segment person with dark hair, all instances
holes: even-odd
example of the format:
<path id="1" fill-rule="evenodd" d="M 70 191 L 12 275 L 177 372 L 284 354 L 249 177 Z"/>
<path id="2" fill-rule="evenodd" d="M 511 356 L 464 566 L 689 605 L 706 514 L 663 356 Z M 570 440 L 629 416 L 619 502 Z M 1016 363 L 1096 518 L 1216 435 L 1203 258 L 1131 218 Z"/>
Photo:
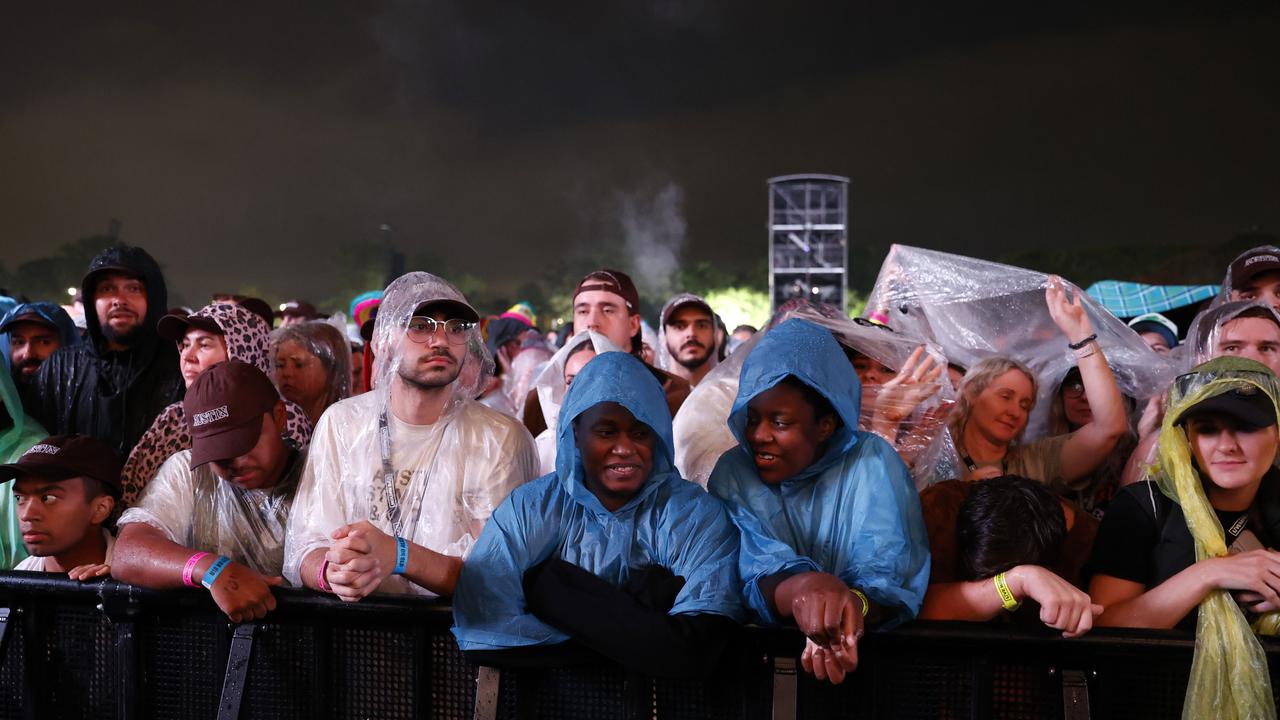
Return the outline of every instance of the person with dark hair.
<path id="1" fill-rule="evenodd" d="M 604 335 L 615 345 L 638 357 L 642 357 L 643 344 L 642 338 L 639 294 L 631 278 L 621 271 L 606 268 L 589 273 L 580 281 L 573 294 L 573 323 L 571 336 L 575 337 L 588 329 Z M 662 385 L 672 418 L 690 393 L 691 387 L 688 381 L 671 373 L 648 365 L 650 370 Z M 547 427 L 536 391 L 530 390 L 526 398 L 522 419 L 525 426 L 535 438 Z"/>
<path id="2" fill-rule="evenodd" d="M 78 345 L 81 341 L 80 334 L 69 315 L 58 305 L 48 302 L 20 303 L 0 319 L 0 352 L 8 363 L 15 383 L 22 388 L 32 382 L 44 361 L 60 347 Z"/>
<path id="3" fill-rule="evenodd" d="M 921 502 L 928 530 L 932 562 L 930 584 L 921 614 L 924 619 L 986 621 L 1017 612 L 1025 599 L 1034 602 L 1038 620 L 1072 638 L 1090 630 L 1099 608 L 1093 606 L 1082 589 L 1081 568 L 1096 532 L 1098 523 L 1069 502 L 1059 498 L 1041 483 L 1019 476 L 1008 475 L 974 482 L 952 480 L 932 485 L 921 491 Z"/>
<path id="4" fill-rule="evenodd" d="M 455 634 L 463 651 L 476 663 L 501 664 L 560 658 L 578 646 L 648 675 L 681 677 L 707 675 L 742 614 L 736 572 L 738 535 L 721 504 L 684 479 L 674 467 L 670 419 L 662 389 L 642 362 L 624 352 L 605 352 L 587 364 L 571 385 L 558 421 L 558 450 L 554 471 L 518 489 L 496 510 L 462 569 L 454 599 Z"/>
<path id="5" fill-rule="evenodd" d="M 118 522 L 120 532 L 112 574 L 119 580 L 156 589 L 204 586 L 233 623 L 262 618 L 276 604 L 269 588 L 281 584 L 285 529 L 307 452 L 287 446 L 281 436 L 285 426 L 285 405 L 270 379 L 258 367 L 235 359 L 219 363 L 199 375 L 188 389 L 182 405 L 191 436 L 191 449 L 177 452 L 163 464 L 134 507 L 125 511 Z"/>
<path id="6" fill-rule="evenodd" d="M 242 305 L 214 303 L 192 313 L 179 312 L 166 315 L 157 324 L 157 334 L 178 346 L 184 387 L 189 388 L 200 374 L 217 363 L 234 360 L 252 364 L 264 373 L 272 372 L 268 347 L 269 327 L 259 316 Z M 121 474 L 123 490 L 122 505 L 127 508 L 135 502 L 166 460 L 176 453 L 191 448 L 191 435 L 181 401 L 165 408 L 128 456 Z M 308 443 L 313 427 L 304 410 L 292 401 L 285 401 L 286 421 L 281 433 L 288 444 L 295 449 L 303 447 Z"/>
<path id="7" fill-rule="evenodd" d="M 738 445 L 723 454 L 709 477 L 708 490 L 724 502 L 741 534 L 739 569 L 745 601 L 760 623 L 773 624 L 791 621 L 808 637 L 801 664 L 818 678 L 838 683 L 857 666 L 857 644 L 867 622 L 890 626 L 917 616 L 929 576 L 928 543 L 914 482 L 895 449 L 880 437 L 857 429 L 860 388 L 856 374 L 830 331 L 804 320 L 791 319 L 770 330 L 746 357 L 728 423 Z"/>
<path id="8" fill-rule="evenodd" d="M 1280 310 L 1280 248 L 1273 245 L 1263 245 L 1249 249 L 1235 258 L 1229 266 L 1222 290 L 1232 301 L 1251 300 L 1259 300 Z"/>
<path id="9" fill-rule="evenodd" d="M 956 525 L 956 547 L 959 556 L 961 575 L 966 580 L 988 578 L 1022 564 L 1048 566 L 1057 560 L 1066 532 L 1066 521 L 1061 502 L 1040 483 L 1016 476 L 1003 476 L 972 484 L 968 497 L 961 506 Z"/>
<path id="10" fill-rule="evenodd" d="M 14 463 L 32 446 L 48 434 L 34 419 L 25 414 L 14 381 L 8 373 L 0 372 L 0 462 Z M 0 569 L 9 569 L 28 556 L 21 538 L 22 533 L 12 502 L 11 483 L 0 483 Z"/>
<path id="11" fill-rule="evenodd" d="M 434 275 L 411 271 L 387 286 L 370 336 L 375 358 L 373 391 L 334 404 L 323 414 L 313 436 L 289 526 L 283 575 L 290 581 L 355 603 L 373 592 L 451 595 L 463 562 L 495 508 L 517 487 L 537 476 L 538 460 L 532 439 L 519 422 L 474 400 L 492 372 L 492 360 L 481 339 L 477 312 L 454 286 Z"/>
<path id="12" fill-rule="evenodd" d="M 82 283 L 82 294 L 93 307 L 86 310 L 87 343 L 61 348 L 46 360 L 33 383 L 29 386 L 24 400 L 30 414 L 55 434 L 86 434 L 106 441 L 124 459 L 164 407 L 182 399 L 183 385 L 174 344 L 162 340 L 156 333 L 156 324 L 167 308 L 167 289 L 158 264 L 144 249 L 120 245 L 107 248 L 94 258 Z"/>
<path id="13" fill-rule="evenodd" d="M 108 574 L 112 560 L 114 538 L 106 527 L 120 494 L 120 460 L 106 443 L 87 435 L 51 436 L 32 446 L 17 462 L 0 466 L 0 481 L 13 480 L 12 495 L 25 546 L 30 556 L 15 566 L 15 571 L 66 572 L 74 580 L 86 580 Z"/>
<path id="14" fill-rule="evenodd" d="M 1178 327 L 1161 313 L 1147 313 L 1132 318 L 1128 324 L 1155 353 L 1162 355 L 1168 355 L 1171 350 L 1178 345 Z"/>
<path id="15" fill-rule="evenodd" d="M 658 333 L 659 337 L 658 360 L 661 367 L 685 380 L 692 386 L 696 386 L 718 363 L 720 359 L 718 352 L 721 344 L 717 337 L 717 317 L 704 299 L 689 293 L 681 293 L 671 298 L 663 308 Z"/>

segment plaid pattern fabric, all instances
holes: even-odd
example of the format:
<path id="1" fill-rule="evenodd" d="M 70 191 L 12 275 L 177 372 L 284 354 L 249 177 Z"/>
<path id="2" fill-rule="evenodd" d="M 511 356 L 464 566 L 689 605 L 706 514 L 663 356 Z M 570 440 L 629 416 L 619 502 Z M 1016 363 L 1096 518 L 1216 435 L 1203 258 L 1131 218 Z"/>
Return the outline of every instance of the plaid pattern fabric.
<path id="1" fill-rule="evenodd" d="M 1130 318 L 1146 313 L 1163 312 L 1192 304 L 1217 295 L 1221 288 L 1216 285 L 1149 285 L 1131 282 L 1107 280 L 1094 283 L 1086 292 L 1119 318 Z"/>

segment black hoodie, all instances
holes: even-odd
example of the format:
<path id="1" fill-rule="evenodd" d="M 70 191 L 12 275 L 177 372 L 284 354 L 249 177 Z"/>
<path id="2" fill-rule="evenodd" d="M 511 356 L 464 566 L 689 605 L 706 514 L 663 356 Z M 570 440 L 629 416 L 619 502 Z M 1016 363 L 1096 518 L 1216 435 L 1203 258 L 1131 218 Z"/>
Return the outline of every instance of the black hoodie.
<path id="1" fill-rule="evenodd" d="M 80 433 L 93 436 L 108 442 L 124 459 L 163 408 L 182 399 L 185 390 L 175 345 L 156 336 L 156 324 L 167 310 L 167 290 L 158 264 L 144 249 L 117 245 L 100 252 L 91 263 L 82 285 L 89 342 L 59 349 L 43 363 L 24 400 L 28 413 L 39 420 L 52 434 Z M 147 295 L 147 314 L 132 346 L 124 351 L 109 351 L 94 305 L 94 289 L 99 276 L 108 271 L 123 272 L 143 279 Z"/>

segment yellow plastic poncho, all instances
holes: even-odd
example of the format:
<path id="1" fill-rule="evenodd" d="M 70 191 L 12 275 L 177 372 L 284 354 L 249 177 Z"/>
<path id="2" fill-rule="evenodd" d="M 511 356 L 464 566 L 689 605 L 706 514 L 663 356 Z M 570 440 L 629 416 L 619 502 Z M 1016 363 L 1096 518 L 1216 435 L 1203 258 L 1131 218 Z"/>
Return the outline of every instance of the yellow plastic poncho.
<path id="1" fill-rule="evenodd" d="M 1267 657 L 1253 632 L 1274 635 L 1280 627 L 1280 612 L 1266 613 L 1252 628 L 1228 590 L 1214 590 L 1200 602 L 1196 633 L 1196 645 L 1182 718 L 1216 718 L 1229 719 L 1276 718 L 1276 710 L 1270 686 Z M 1206 496 L 1184 429 L 1178 424 L 1188 410 L 1201 401 L 1230 391 L 1264 392 L 1280 412 L 1280 379 L 1265 366 L 1252 360 L 1236 357 L 1221 357 L 1197 366 L 1189 373 L 1178 377 L 1169 393 L 1166 413 L 1160 433 L 1156 476 L 1161 490 L 1181 506 L 1195 547 L 1196 561 L 1228 555 L 1224 532 Z"/>

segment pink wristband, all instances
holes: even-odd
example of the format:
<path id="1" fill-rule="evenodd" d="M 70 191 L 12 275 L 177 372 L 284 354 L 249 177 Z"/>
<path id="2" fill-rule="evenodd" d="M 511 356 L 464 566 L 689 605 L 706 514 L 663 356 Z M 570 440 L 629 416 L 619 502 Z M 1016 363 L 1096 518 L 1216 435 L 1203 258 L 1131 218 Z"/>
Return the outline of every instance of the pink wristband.
<path id="1" fill-rule="evenodd" d="M 320 589 L 325 592 L 331 592 L 331 588 L 327 582 L 325 575 L 329 562 L 328 560 L 324 560 L 319 570 L 317 577 L 317 584 Z"/>
<path id="2" fill-rule="evenodd" d="M 204 557 L 210 554 L 206 552 L 197 552 L 188 559 L 185 565 L 182 576 L 182 580 L 185 586 L 190 587 L 198 587 L 199 585 L 193 578 L 193 572 L 197 563 Z"/>

